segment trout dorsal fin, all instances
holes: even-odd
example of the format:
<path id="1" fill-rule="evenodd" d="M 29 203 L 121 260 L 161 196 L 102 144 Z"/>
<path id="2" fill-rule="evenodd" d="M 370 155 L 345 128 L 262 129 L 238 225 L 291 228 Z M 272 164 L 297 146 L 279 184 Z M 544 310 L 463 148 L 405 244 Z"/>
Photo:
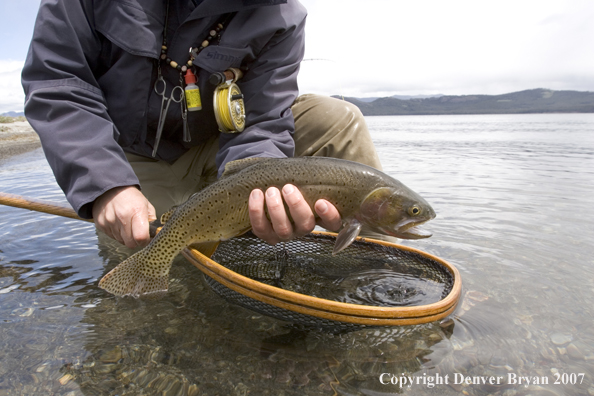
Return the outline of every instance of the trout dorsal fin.
<path id="1" fill-rule="evenodd" d="M 221 177 L 226 177 L 239 172 L 244 169 L 264 160 L 268 160 L 271 158 L 255 157 L 250 157 L 252 158 L 247 158 L 233 161 L 226 163 L 224 171 Z"/>

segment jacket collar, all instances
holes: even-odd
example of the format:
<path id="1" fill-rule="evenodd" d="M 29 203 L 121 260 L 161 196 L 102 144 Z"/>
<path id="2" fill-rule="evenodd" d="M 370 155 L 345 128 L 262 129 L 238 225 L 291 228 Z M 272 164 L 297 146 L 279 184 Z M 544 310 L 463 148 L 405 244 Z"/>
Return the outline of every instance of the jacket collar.
<path id="1" fill-rule="evenodd" d="M 203 0 L 192 12 L 191 16 L 185 21 L 201 18 L 206 16 L 219 15 L 227 13 L 240 11 L 265 6 L 283 4 L 287 3 L 287 0 L 223 0 L 225 1 L 217 0 Z"/>
<path id="2" fill-rule="evenodd" d="M 287 0 L 243 0 L 244 5 L 272 5 L 283 4 L 287 3 Z"/>

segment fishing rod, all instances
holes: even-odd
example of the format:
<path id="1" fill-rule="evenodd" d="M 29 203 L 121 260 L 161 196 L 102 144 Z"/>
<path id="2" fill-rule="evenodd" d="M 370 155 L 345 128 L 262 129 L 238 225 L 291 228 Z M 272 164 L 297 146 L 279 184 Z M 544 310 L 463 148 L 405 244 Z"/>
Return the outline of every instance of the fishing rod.
<path id="1" fill-rule="evenodd" d="M 93 223 L 93 219 L 84 219 L 78 216 L 74 210 L 70 208 L 47 201 L 28 198 L 17 195 L 4 193 L 0 192 L 0 204 L 7 206 L 9 206 L 55 215 L 88 222 Z"/>
<path id="2" fill-rule="evenodd" d="M 85 221 L 90 223 L 94 223 L 93 219 L 86 219 L 82 218 L 71 208 L 67 207 L 48 201 L 29 198 L 17 195 L 0 192 L 0 204 L 2 205 L 25 209 L 68 218 Z M 149 224 L 151 238 L 155 236 L 160 229 L 161 224 L 157 221 Z"/>

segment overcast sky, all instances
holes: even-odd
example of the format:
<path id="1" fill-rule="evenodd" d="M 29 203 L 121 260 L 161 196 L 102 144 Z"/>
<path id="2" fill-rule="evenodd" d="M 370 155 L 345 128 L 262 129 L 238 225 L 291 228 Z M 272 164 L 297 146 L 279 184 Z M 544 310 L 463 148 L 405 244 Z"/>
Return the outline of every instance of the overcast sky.
<path id="1" fill-rule="evenodd" d="M 306 60 L 302 65 L 299 82 L 301 93 L 339 94 L 360 97 L 430 94 L 499 94 L 535 88 L 548 88 L 558 90 L 594 91 L 594 1 L 588 0 L 467 0 L 427 0 L 411 1 L 389 0 L 302 0 L 309 13 L 306 31 Z M 24 97 L 20 83 L 20 73 L 27 50 L 39 0 L 0 0 L 0 37 L 3 44 L 0 53 L 0 113 L 11 110 L 22 111 Z"/>

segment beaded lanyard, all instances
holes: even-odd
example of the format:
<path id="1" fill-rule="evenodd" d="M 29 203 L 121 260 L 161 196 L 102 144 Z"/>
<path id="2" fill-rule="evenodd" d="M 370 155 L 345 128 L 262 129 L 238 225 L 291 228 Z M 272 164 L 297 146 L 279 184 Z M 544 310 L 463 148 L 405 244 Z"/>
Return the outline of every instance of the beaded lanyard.
<path id="1" fill-rule="evenodd" d="M 167 1 L 166 8 L 165 24 L 163 34 L 163 40 L 161 50 L 160 60 L 157 67 L 158 73 L 154 88 L 156 93 L 162 97 L 162 102 L 156 136 L 152 155 L 155 157 L 157 151 L 165 121 L 167 110 L 171 101 L 172 100 L 181 104 L 181 108 L 183 129 L 183 142 L 191 142 L 187 117 L 188 108 L 192 111 L 201 109 L 201 101 L 198 86 L 194 84 L 197 82 L 197 74 L 193 62 L 200 52 L 206 48 L 214 39 L 220 40 L 222 31 L 234 15 L 233 13 L 224 15 L 209 31 L 208 36 L 204 39 L 199 47 L 191 47 L 189 50 L 189 60 L 182 66 L 167 56 L 167 34 L 169 15 L 169 1 Z M 169 98 L 165 97 L 166 83 L 162 76 L 161 67 L 161 61 L 163 61 L 180 73 L 179 85 L 174 88 Z M 174 99 L 174 92 L 177 88 L 181 89 L 181 95 L 179 99 Z M 187 85 L 184 90 L 184 79 Z"/>
<path id="2" fill-rule="evenodd" d="M 176 69 L 181 73 L 186 73 L 193 65 L 193 61 L 200 52 L 209 45 L 212 40 L 216 38 L 219 42 L 221 37 L 221 32 L 233 16 L 233 13 L 224 15 L 219 22 L 218 22 L 209 30 L 209 34 L 202 43 L 200 47 L 193 47 L 189 49 L 190 54 L 189 59 L 185 65 L 180 65 L 167 56 L 167 32 L 169 12 L 169 0 L 166 7 L 166 13 L 165 26 L 163 34 L 163 41 L 160 59 L 164 61 L 172 67 Z"/>

